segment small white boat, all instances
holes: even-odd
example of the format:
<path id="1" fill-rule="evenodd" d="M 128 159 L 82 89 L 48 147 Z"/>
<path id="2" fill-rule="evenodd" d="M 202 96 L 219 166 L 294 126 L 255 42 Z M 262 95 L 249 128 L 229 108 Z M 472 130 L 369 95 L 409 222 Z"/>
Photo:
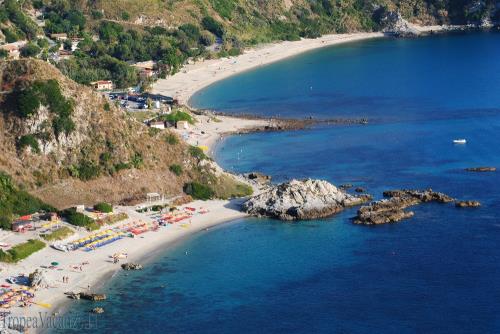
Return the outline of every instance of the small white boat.
<path id="1" fill-rule="evenodd" d="M 452 143 L 457 144 L 465 144 L 467 143 L 466 139 L 456 139 L 452 141 L 454 142 Z"/>

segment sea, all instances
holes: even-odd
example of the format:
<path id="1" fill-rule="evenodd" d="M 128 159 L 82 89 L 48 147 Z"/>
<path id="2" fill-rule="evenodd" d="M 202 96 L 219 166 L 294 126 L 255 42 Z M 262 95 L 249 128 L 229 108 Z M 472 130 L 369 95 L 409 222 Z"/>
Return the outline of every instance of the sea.
<path id="1" fill-rule="evenodd" d="M 92 333 L 477 333 L 500 333 L 500 172 L 472 173 L 464 170 L 469 167 L 500 166 L 500 32 L 475 32 L 441 35 L 412 39 L 377 39 L 323 48 L 240 74 L 212 85 L 196 94 L 190 102 L 193 106 L 235 114 L 324 119 L 343 118 L 368 120 L 368 124 L 322 125 L 299 131 L 258 133 L 228 137 L 216 147 L 215 158 L 223 167 L 236 173 L 258 171 L 273 176 L 273 182 L 307 178 L 325 179 L 337 185 L 348 183 L 361 187 L 378 199 L 384 190 L 406 188 L 435 190 L 463 200 L 479 200 L 483 205 L 476 209 L 459 209 L 450 204 L 425 204 L 415 208 L 415 217 L 399 223 L 372 227 L 352 224 L 356 209 L 350 209 L 328 219 L 287 223 L 266 219 L 251 218 L 234 221 L 199 233 L 174 245 L 148 261 L 145 270 L 138 272 L 121 272 L 102 288 L 109 298 L 105 303 L 93 305 L 83 301 L 73 303 L 66 315 L 86 317 L 93 306 L 102 305 L 106 310 L 93 323 Z M 466 145 L 455 145 L 453 139 L 467 139 Z M 68 329 L 59 332 L 88 332 Z"/>

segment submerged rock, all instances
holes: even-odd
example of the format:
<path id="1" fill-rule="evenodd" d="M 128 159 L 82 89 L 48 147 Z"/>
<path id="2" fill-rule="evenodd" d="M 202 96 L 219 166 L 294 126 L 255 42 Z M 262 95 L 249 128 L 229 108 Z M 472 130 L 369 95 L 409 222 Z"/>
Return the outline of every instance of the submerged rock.
<path id="1" fill-rule="evenodd" d="M 301 181 L 296 180 L 270 187 L 260 194 L 253 197 L 243 204 L 244 211 L 250 214 L 258 216 L 264 216 L 288 221 L 304 219 L 313 219 L 326 217 L 342 211 L 344 208 L 359 205 L 372 199 L 369 195 L 355 196 L 349 194 L 338 188 L 326 181 L 309 179 Z"/>
<path id="2" fill-rule="evenodd" d="M 104 313 L 104 309 L 101 307 L 95 307 L 97 308 L 93 308 L 91 311 L 91 313 L 97 314 L 101 314 Z"/>
<path id="3" fill-rule="evenodd" d="M 388 198 L 373 202 L 369 205 L 361 207 L 358 211 L 358 213 L 354 220 L 354 224 L 375 225 L 398 222 L 404 219 L 410 218 L 414 216 L 414 212 L 410 211 L 405 211 L 408 207 L 417 205 L 422 203 L 429 202 L 449 203 L 454 201 L 454 199 L 447 195 L 442 193 L 432 191 L 432 189 L 423 191 L 417 190 L 393 190 L 384 192 L 383 195 Z"/>
<path id="4" fill-rule="evenodd" d="M 122 269 L 127 271 L 130 270 L 142 270 L 143 268 L 143 266 L 139 264 L 135 263 L 126 263 L 121 265 Z"/>
<path id="5" fill-rule="evenodd" d="M 494 172 L 496 171 L 496 167 L 486 167 L 482 166 L 484 167 L 477 167 L 467 168 L 464 170 L 471 172 Z"/>
<path id="6" fill-rule="evenodd" d="M 481 205 L 481 203 L 477 201 L 473 201 L 469 200 L 470 201 L 457 201 L 455 204 L 455 206 L 460 208 L 473 207 L 480 207 Z"/>
<path id="7" fill-rule="evenodd" d="M 246 178 L 259 184 L 266 184 L 270 183 L 272 177 L 259 172 L 252 172 L 245 175 Z"/>
<path id="8" fill-rule="evenodd" d="M 81 292 L 80 294 L 80 298 L 83 299 L 93 301 L 103 301 L 107 299 L 107 296 L 104 294 L 98 294 Z"/>

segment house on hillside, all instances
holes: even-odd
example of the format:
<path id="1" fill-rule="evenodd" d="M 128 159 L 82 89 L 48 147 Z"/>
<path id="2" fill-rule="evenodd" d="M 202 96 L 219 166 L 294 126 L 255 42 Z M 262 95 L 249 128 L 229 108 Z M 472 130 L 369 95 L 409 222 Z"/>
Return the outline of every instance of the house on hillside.
<path id="1" fill-rule="evenodd" d="M 156 62 L 155 62 L 151 60 L 150 61 L 138 62 L 132 65 L 138 72 L 141 79 L 145 79 L 150 78 L 157 74 L 156 70 L 157 66 Z"/>
<path id="2" fill-rule="evenodd" d="M 113 88 L 113 82 L 109 80 L 101 80 L 99 81 L 91 82 L 92 87 L 97 90 L 100 91 L 112 90 Z"/>
<path id="3" fill-rule="evenodd" d="M 51 39 L 62 42 L 68 39 L 68 37 L 66 33 L 54 33 L 50 35 Z"/>
<path id="4" fill-rule="evenodd" d="M 154 128 L 161 129 L 165 129 L 165 122 L 159 121 L 152 121 L 149 123 L 149 127 Z"/>
<path id="5" fill-rule="evenodd" d="M 17 42 L 1 45 L 0 44 L 0 49 L 7 51 L 7 57 L 11 59 L 19 59 L 20 55 L 20 49 L 26 45 L 28 41 L 17 41 Z"/>
<path id="6" fill-rule="evenodd" d="M 70 59 L 72 57 L 73 53 L 72 51 L 64 50 L 60 50 L 57 52 L 58 56 L 58 60 L 63 60 Z"/>

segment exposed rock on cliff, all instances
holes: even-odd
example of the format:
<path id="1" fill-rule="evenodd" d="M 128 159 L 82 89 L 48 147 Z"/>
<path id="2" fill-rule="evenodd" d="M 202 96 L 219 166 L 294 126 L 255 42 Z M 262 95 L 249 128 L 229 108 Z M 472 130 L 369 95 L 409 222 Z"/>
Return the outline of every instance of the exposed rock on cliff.
<path id="1" fill-rule="evenodd" d="M 382 20 L 382 24 L 384 27 L 383 32 L 386 33 L 401 37 L 411 37 L 420 35 L 420 31 L 414 27 L 411 23 L 404 19 L 399 12 L 388 12 Z"/>
<path id="2" fill-rule="evenodd" d="M 358 196 L 353 196 L 343 191 L 326 181 L 309 179 L 302 181 L 296 180 L 270 187 L 265 191 L 244 203 L 243 208 L 248 213 L 259 216 L 265 216 L 289 221 L 293 220 L 322 218 L 332 215 L 341 211 L 347 207 L 358 205 L 371 199 L 368 195 Z"/>

